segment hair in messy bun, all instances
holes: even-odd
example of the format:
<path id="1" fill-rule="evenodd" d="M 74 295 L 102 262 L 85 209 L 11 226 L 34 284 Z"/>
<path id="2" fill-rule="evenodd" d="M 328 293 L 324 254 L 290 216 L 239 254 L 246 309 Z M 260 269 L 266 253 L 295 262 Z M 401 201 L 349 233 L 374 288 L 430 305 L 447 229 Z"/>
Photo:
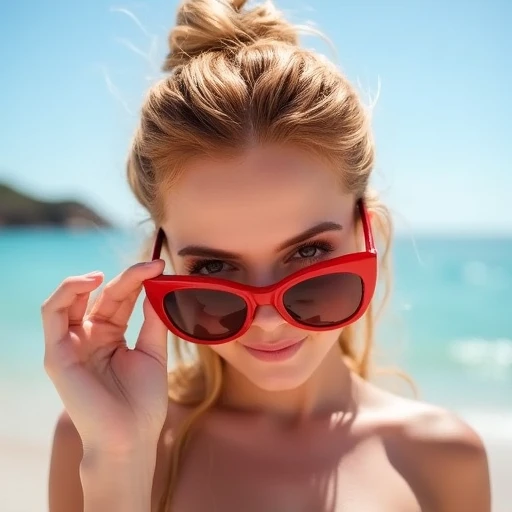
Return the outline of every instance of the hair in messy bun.
<path id="1" fill-rule="evenodd" d="M 369 115 L 352 86 L 336 67 L 317 54 L 298 47 L 298 31 L 283 18 L 270 2 L 245 10 L 245 0 L 187 0 L 179 8 L 176 27 L 169 34 L 169 52 L 162 68 L 170 73 L 151 88 L 141 111 L 140 125 L 135 135 L 128 160 L 127 174 L 130 185 L 140 203 L 147 209 L 156 225 L 162 223 L 163 215 L 161 196 L 178 178 L 188 158 L 200 155 L 240 152 L 251 145 L 269 142 L 295 144 L 320 155 L 331 163 L 346 190 L 364 198 L 371 215 L 374 233 L 384 241 L 380 275 L 385 277 L 391 229 L 389 212 L 369 191 L 368 184 L 374 162 L 374 148 Z M 199 419 L 218 399 L 222 385 L 222 366 L 219 356 L 206 346 L 198 346 L 198 361 L 186 366 L 181 357 L 183 341 L 174 339 L 177 367 L 170 375 L 169 396 L 175 402 L 193 406 L 193 410 L 174 437 L 169 480 L 169 493 L 162 497 L 161 510 L 168 512 L 177 478 L 184 446 Z M 370 308 L 361 321 L 342 331 L 339 343 L 345 358 L 354 371 L 363 378 L 368 377 L 374 327 L 374 308 Z"/>
<path id="2" fill-rule="evenodd" d="M 220 0 L 216 1 L 206 0 L 196 0 L 183 2 L 179 9 L 175 27 L 170 33 L 168 40 L 170 50 L 163 66 L 163 71 L 170 71 L 206 51 L 234 51 L 238 48 L 261 40 L 278 41 L 294 45 L 298 45 L 298 36 L 295 28 L 285 20 L 270 2 L 258 6 L 251 10 L 242 10 L 247 0 Z"/>

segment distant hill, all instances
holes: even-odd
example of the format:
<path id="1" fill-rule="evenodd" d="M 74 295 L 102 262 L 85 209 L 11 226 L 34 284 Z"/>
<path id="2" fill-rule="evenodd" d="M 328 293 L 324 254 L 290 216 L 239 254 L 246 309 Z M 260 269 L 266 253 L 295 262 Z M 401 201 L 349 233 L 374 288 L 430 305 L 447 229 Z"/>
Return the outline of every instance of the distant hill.
<path id="1" fill-rule="evenodd" d="M 45 201 L 23 193 L 5 184 L 0 183 L 0 229 L 7 226 L 42 227 L 54 226 L 75 228 L 100 227 L 110 227 L 111 223 L 83 204 L 72 200 L 62 201 Z"/>

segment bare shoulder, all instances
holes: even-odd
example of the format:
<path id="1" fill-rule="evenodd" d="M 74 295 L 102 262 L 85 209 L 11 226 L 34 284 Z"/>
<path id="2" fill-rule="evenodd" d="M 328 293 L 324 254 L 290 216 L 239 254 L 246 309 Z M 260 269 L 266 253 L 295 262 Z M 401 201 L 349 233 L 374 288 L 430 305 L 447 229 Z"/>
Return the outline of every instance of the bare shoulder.
<path id="1" fill-rule="evenodd" d="M 83 455 L 82 443 L 80 436 L 67 412 L 63 411 L 58 417 L 54 433 L 49 474 L 49 512 L 78 512 L 83 510 L 83 494 L 80 477 L 80 466 Z M 154 494 L 153 501 L 156 503 L 159 496 L 166 491 L 167 486 L 168 464 L 173 439 L 177 430 L 182 422 L 192 410 L 169 401 L 167 418 L 163 427 L 158 445 L 157 460 L 154 477 Z"/>
<path id="2" fill-rule="evenodd" d="M 425 506 L 425 510 L 477 512 L 490 512 L 490 481 L 487 454 L 482 440 L 475 430 L 454 413 L 438 406 L 398 397 L 389 398 L 387 409 L 393 419 L 385 437 L 386 448 L 390 461 L 409 483 Z"/>
<path id="3" fill-rule="evenodd" d="M 83 497 L 79 471 L 83 453 L 81 439 L 69 415 L 64 410 L 58 418 L 54 434 L 50 463 L 48 496 L 50 512 L 66 512 L 83 510 Z"/>

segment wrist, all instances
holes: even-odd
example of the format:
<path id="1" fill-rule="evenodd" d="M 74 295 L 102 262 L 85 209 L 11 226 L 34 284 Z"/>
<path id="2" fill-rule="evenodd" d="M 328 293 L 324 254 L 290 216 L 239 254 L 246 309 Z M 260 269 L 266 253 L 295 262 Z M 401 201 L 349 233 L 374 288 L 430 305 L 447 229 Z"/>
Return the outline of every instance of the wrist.
<path id="1" fill-rule="evenodd" d="M 80 466 L 80 475 L 84 498 L 84 512 L 106 510 L 110 512 L 149 512 L 151 508 L 151 495 L 156 459 L 156 444 L 142 447 L 135 447 L 121 451 L 108 449 L 85 449 Z"/>
<path id="2" fill-rule="evenodd" d="M 158 437 L 153 439 L 145 439 L 144 441 L 132 440 L 128 442 L 121 443 L 105 442 L 93 442 L 82 440 L 83 454 L 83 459 L 92 460 L 100 459 L 102 460 L 116 462 L 126 461 L 127 459 L 140 458 L 142 459 L 156 456 L 156 450 L 158 442 Z"/>

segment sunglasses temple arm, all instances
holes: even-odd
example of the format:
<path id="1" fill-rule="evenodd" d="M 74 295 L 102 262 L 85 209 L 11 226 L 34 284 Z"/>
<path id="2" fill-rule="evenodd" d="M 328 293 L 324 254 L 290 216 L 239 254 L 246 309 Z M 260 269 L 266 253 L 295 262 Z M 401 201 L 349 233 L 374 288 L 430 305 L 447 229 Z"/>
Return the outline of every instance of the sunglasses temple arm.
<path id="1" fill-rule="evenodd" d="M 160 258 L 161 250 L 164 238 L 164 233 L 162 229 L 160 228 L 157 233 L 153 248 L 152 254 L 152 258 L 151 256 L 152 261 Z"/>
<path id="2" fill-rule="evenodd" d="M 363 199 L 359 199 L 359 208 L 361 220 L 363 225 L 363 229 L 364 237 L 365 241 L 366 251 L 371 252 L 375 252 L 375 246 L 371 228 L 370 223 L 369 214 Z"/>

